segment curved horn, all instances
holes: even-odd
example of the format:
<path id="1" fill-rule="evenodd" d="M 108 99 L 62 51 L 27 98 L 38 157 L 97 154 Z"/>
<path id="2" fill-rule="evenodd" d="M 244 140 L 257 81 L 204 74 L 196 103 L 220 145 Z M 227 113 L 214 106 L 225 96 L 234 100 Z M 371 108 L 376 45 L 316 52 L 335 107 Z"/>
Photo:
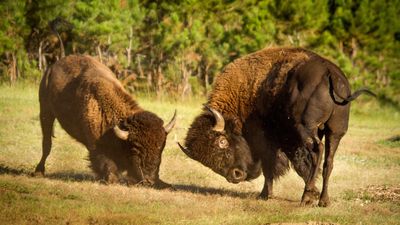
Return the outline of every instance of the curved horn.
<path id="1" fill-rule="evenodd" d="M 174 114 L 172 118 L 168 124 L 164 126 L 164 129 L 167 134 L 170 132 L 175 125 L 176 121 L 176 116 L 177 112 L 175 109 Z"/>
<path id="2" fill-rule="evenodd" d="M 206 105 L 204 106 L 211 112 L 212 112 L 216 120 L 216 123 L 213 129 L 215 131 L 220 132 L 224 131 L 225 127 L 225 121 L 222 115 L 216 110 L 215 110 L 212 108 Z"/>
<path id="3" fill-rule="evenodd" d="M 177 143 L 180 148 L 185 154 L 191 158 L 192 156 L 190 150 L 188 148 L 184 147 L 178 142 Z"/>
<path id="4" fill-rule="evenodd" d="M 121 130 L 118 125 L 115 125 L 113 129 L 114 132 L 117 137 L 123 140 L 127 140 L 128 138 L 129 132 L 127 131 Z"/>

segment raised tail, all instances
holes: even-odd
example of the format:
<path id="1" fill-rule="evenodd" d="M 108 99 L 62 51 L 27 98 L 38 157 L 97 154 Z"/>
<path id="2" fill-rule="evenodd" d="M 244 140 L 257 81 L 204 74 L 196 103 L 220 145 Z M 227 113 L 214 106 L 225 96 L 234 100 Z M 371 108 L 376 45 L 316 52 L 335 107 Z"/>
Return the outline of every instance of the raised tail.
<path id="1" fill-rule="evenodd" d="M 378 97 L 377 96 L 375 93 L 364 87 L 365 88 L 361 88 L 356 91 L 348 97 L 346 99 L 342 99 L 349 102 L 354 100 L 359 96 L 364 93 L 374 97 Z"/>
<path id="2" fill-rule="evenodd" d="M 350 95 L 346 97 L 342 96 L 336 89 L 332 79 L 331 75 L 329 75 L 329 87 L 331 95 L 335 103 L 341 105 L 345 105 L 359 97 L 362 94 L 367 94 L 373 96 L 373 97 L 377 97 L 377 95 L 375 93 L 371 91 L 367 88 L 361 88 L 357 90 Z M 340 100 L 338 101 L 337 99 L 339 98 Z"/>

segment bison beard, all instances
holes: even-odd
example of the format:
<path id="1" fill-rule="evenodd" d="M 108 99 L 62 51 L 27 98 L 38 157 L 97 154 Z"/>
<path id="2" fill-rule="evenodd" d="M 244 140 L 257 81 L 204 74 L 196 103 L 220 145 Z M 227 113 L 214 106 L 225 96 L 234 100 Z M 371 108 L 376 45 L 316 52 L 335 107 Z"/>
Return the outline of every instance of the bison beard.
<path id="1" fill-rule="evenodd" d="M 325 206 L 329 205 L 328 182 L 333 166 L 333 159 L 340 140 L 347 131 L 348 125 L 350 102 L 363 93 L 375 95 L 366 89 L 361 89 L 351 94 L 349 83 L 343 73 L 336 65 L 312 52 L 297 48 L 273 48 L 259 51 L 236 60 L 225 67 L 222 73 L 217 76 L 208 101 L 201 114 L 192 123 L 185 140 L 185 147 L 180 145 L 181 149 L 190 157 L 200 162 L 226 178 L 230 182 L 235 183 L 256 178 L 261 173 L 257 163 L 261 162 L 265 181 L 260 197 L 266 199 L 272 195 L 273 180 L 285 174 L 289 167 L 289 160 L 297 173 L 303 178 L 305 185 L 301 205 L 313 205 L 319 197 L 319 206 Z M 325 158 L 323 168 L 323 186 L 321 194 L 315 185 L 323 153 L 325 147 Z M 325 136 L 325 145 L 321 141 Z"/>
<path id="2" fill-rule="evenodd" d="M 86 146 L 89 151 L 89 156 L 91 167 L 96 174 L 98 179 L 110 183 L 119 182 L 122 172 L 127 171 L 126 181 L 130 184 L 141 184 L 154 185 L 158 187 L 169 186 L 159 179 L 158 173 L 161 160 L 161 155 L 165 145 L 167 135 L 175 124 L 176 112 L 168 124 L 163 127 L 163 121 L 156 115 L 139 107 L 136 101 L 127 93 L 111 71 L 105 66 L 89 56 L 69 56 L 61 59 L 46 71 L 41 82 L 39 91 L 40 111 L 40 119 L 43 137 L 42 146 L 43 152 L 42 157 L 35 170 L 35 174 L 44 175 L 45 169 L 45 161 L 50 153 L 52 142 L 53 124 L 56 118 L 68 134 Z"/>

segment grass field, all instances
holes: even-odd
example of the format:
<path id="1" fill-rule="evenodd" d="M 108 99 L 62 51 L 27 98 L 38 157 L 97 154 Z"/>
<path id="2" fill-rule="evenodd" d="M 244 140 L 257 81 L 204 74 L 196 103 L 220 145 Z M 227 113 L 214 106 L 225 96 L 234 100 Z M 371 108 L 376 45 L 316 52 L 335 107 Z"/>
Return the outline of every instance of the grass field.
<path id="1" fill-rule="evenodd" d="M 160 177 L 175 186 L 176 191 L 117 185 L 103 185 L 94 181 L 86 159 L 88 150 L 71 138 L 56 123 L 55 136 L 52 151 L 46 163 L 47 178 L 34 178 L 30 176 L 41 156 L 41 134 L 38 116 L 39 112 L 36 86 L 30 85 L 20 85 L 13 87 L 0 84 L 0 224 L 267 224 L 271 223 L 314 224 L 400 224 L 400 112 L 393 109 L 380 107 L 373 102 L 358 103 L 366 99 L 361 98 L 353 105 L 349 131 L 342 141 L 335 159 L 335 166 L 331 177 L 330 190 L 332 204 L 329 208 L 307 207 L 299 207 L 303 186 L 302 180 L 292 171 L 274 185 L 274 198 L 267 201 L 255 200 L 263 185 L 263 177 L 250 182 L 230 185 L 226 180 L 200 164 L 186 157 L 178 148 L 175 141 L 182 141 L 191 122 L 198 113 L 204 100 L 192 100 L 186 103 L 178 102 L 158 101 L 147 98 L 138 99 L 141 106 L 156 113 L 165 120 L 169 120 L 176 108 L 178 112 L 178 122 L 175 130 L 169 135 L 161 166 Z"/>

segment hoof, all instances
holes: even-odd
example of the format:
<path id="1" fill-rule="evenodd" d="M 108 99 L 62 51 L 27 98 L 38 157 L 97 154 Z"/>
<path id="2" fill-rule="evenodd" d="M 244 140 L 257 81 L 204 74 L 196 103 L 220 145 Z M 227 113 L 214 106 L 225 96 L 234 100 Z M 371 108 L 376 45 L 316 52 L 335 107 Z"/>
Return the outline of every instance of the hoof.
<path id="1" fill-rule="evenodd" d="M 31 176 L 34 177 L 44 177 L 45 176 L 44 171 L 35 170 L 35 172 L 31 173 Z"/>
<path id="2" fill-rule="evenodd" d="M 302 199 L 300 205 L 300 206 L 304 207 L 305 206 L 316 206 L 316 203 L 319 197 L 319 192 L 314 190 L 315 191 L 305 191 L 303 194 Z"/>
<path id="3" fill-rule="evenodd" d="M 330 203 L 329 199 L 325 199 L 324 201 L 324 199 L 320 199 L 318 205 L 320 207 L 327 207 L 331 204 Z"/>
<path id="4" fill-rule="evenodd" d="M 172 185 L 161 180 L 159 180 L 154 184 L 154 188 L 159 189 L 167 189 L 176 190 Z"/>
<path id="5" fill-rule="evenodd" d="M 269 199 L 270 198 L 266 195 L 261 194 L 256 198 L 259 200 L 265 200 L 265 201 Z"/>
<path id="6" fill-rule="evenodd" d="M 109 184 L 115 184 L 120 183 L 119 177 L 115 174 L 114 173 L 110 173 L 110 175 L 109 173 L 106 179 L 106 183 Z"/>
<path id="7" fill-rule="evenodd" d="M 272 194 L 262 193 L 257 197 L 257 199 L 262 200 L 268 201 L 267 200 L 272 198 L 274 196 Z"/>
<path id="8" fill-rule="evenodd" d="M 35 170 L 35 172 L 31 174 L 34 177 L 44 177 L 45 175 L 45 167 L 39 163 L 36 167 Z"/>
<path id="9" fill-rule="evenodd" d="M 300 206 L 303 207 L 310 206 L 314 206 L 312 207 L 316 206 L 316 200 L 309 199 L 305 199 L 301 201 Z"/>
<path id="10" fill-rule="evenodd" d="M 98 179 L 100 180 L 96 180 L 100 183 L 98 184 L 104 185 L 108 185 L 108 182 L 107 181 L 103 179 Z"/>

